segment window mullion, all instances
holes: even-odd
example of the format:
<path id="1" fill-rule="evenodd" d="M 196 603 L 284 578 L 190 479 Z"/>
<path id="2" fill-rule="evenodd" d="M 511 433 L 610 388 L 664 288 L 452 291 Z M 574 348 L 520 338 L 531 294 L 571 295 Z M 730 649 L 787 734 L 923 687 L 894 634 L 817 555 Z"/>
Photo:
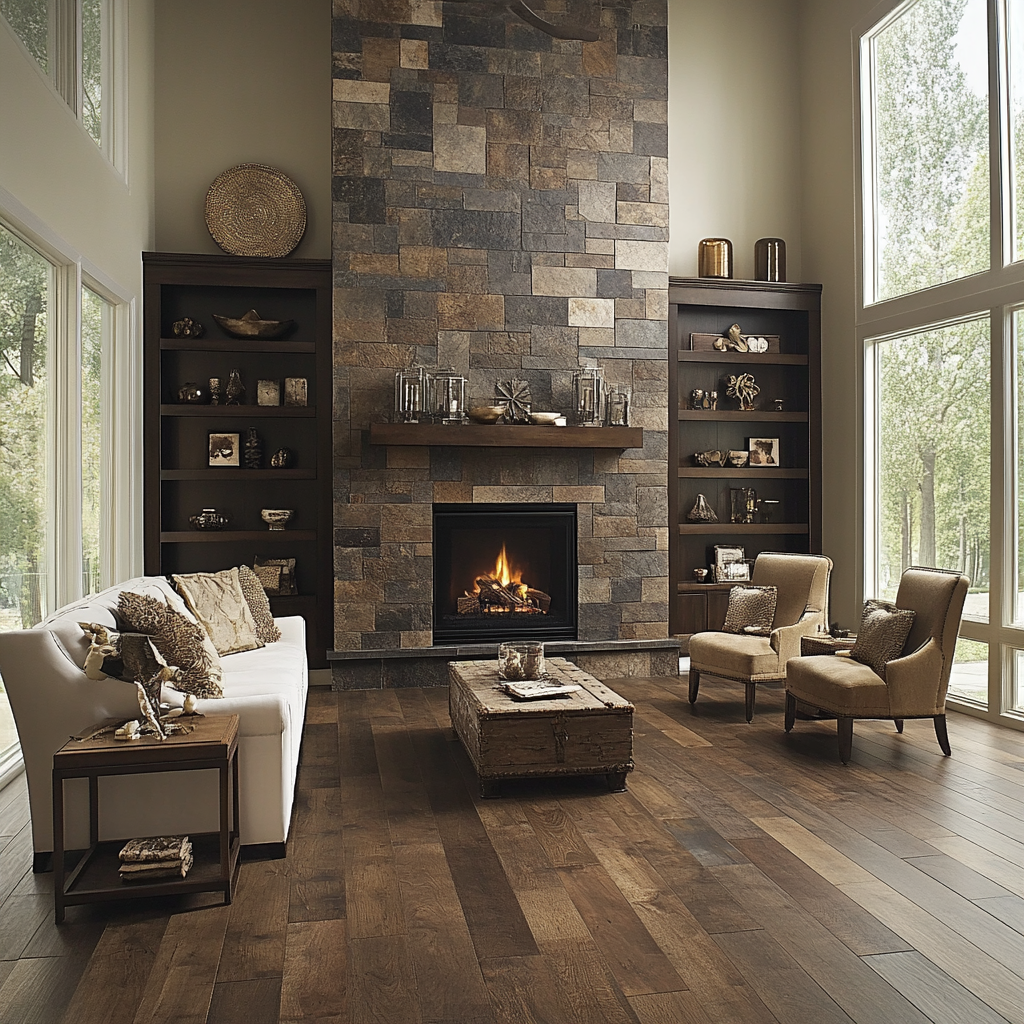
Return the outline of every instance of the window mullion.
<path id="1" fill-rule="evenodd" d="M 52 77 L 56 89 L 77 117 L 81 117 L 80 104 L 80 22 L 78 0 L 55 0 L 53 8 L 53 60 Z"/>
<path id="2" fill-rule="evenodd" d="M 989 107 L 990 235 L 990 267 L 996 271 L 1012 261 L 1012 218 L 1013 196 L 1010 172 L 1010 156 L 1011 146 L 1009 92 L 1009 72 L 1007 46 L 1007 15 L 1006 0 L 988 0 Z"/>

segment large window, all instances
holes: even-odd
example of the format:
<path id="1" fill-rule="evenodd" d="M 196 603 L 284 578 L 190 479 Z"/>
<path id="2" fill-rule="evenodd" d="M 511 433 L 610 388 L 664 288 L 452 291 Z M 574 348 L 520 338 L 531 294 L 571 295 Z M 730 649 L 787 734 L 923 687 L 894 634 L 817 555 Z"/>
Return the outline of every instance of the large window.
<path id="1" fill-rule="evenodd" d="M 114 33 L 116 0 L 0 0 L 0 13 L 62 97 L 73 110 L 90 136 L 115 163 L 119 163 L 114 148 L 112 89 L 115 44 Z"/>
<path id="2" fill-rule="evenodd" d="M 1024 721 L 1024 359 L 1024 0 L 910 0 L 896 6 L 861 38 L 862 287 L 857 331 L 865 346 L 865 595 L 894 595 L 902 570 L 913 564 L 958 569 L 971 578 L 950 686 L 950 699 L 975 713 Z"/>

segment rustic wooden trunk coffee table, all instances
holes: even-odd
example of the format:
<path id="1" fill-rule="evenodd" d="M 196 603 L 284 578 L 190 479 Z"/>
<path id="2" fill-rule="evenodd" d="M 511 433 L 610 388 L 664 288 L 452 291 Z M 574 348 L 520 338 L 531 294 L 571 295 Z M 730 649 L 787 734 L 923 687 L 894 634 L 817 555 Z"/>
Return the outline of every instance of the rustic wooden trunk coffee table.
<path id="1" fill-rule="evenodd" d="M 547 658 L 546 669 L 553 681 L 578 684 L 582 689 L 566 696 L 537 700 L 516 700 L 500 689 L 496 660 L 449 663 L 449 710 L 454 729 L 463 744 L 479 778 L 483 797 L 497 796 L 501 779 L 605 774 L 610 790 L 624 791 L 627 772 L 633 770 L 632 749 L 633 705 L 595 678 L 563 658 Z"/>

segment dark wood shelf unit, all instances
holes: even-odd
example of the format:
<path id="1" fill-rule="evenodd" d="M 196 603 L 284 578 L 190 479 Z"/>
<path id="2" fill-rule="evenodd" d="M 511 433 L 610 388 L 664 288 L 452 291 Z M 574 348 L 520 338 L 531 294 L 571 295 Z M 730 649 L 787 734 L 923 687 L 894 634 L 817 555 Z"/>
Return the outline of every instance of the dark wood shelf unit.
<path id="1" fill-rule="evenodd" d="M 165 404 L 160 407 L 161 415 L 175 417 L 228 418 L 237 418 L 244 419 L 274 417 L 295 418 L 316 418 L 317 411 L 315 406 L 280 406 L 274 407 L 251 405 L 241 405 L 235 406 L 217 405 Z"/>
<path id="2" fill-rule="evenodd" d="M 330 260 L 272 259 L 211 255 L 144 253 L 144 446 L 145 572 L 153 574 L 219 570 L 243 563 L 252 565 L 255 557 L 295 557 L 299 595 L 270 598 L 276 614 L 301 614 L 306 620 L 309 667 L 327 667 L 326 651 L 333 647 L 332 362 L 332 281 Z M 258 379 L 307 378 L 308 406 L 192 405 L 176 403 L 178 389 L 189 380 L 204 383 L 211 376 L 227 377 L 237 367 L 250 402 L 254 401 Z M 255 425 L 263 443 L 264 469 L 209 468 L 205 440 L 210 429 L 244 433 Z M 276 340 L 230 338 L 211 315 L 239 316 L 252 307 L 267 319 L 294 319 L 293 337 Z M 189 530 L 188 518 L 208 506 L 230 512 L 234 529 L 209 532 Z M 260 519 L 261 508 L 294 508 L 297 522 L 295 528 L 271 532 Z M 185 315 L 202 322 L 206 332 L 199 338 L 173 337 L 172 324 Z M 297 462 L 289 469 L 269 468 L 269 458 L 280 446 L 292 449 Z"/>
<path id="3" fill-rule="evenodd" d="M 643 429 L 638 427 L 556 427 L 547 425 L 470 424 L 459 425 L 417 424 L 370 424 L 370 443 L 379 445 L 412 446 L 519 447 L 609 448 L 614 449 L 641 448 L 643 444 Z"/>
<path id="4" fill-rule="evenodd" d="M 692 633 L 722 626 L 731 584 L 700 584 L 693 581 L 693 568 L 711 566 L 714 545 L 742 546 L 748 559 L 763 551 L 821 552 L 820 285 L 723 280 L 669 278 L 669 410 L 677 410 L 677 422 L 669 437 L 669 463 L 673 480 L 669 490 L 670 542 L 670 630 L 686 643 Z M 779 437 L 781 464 L 777 467 L 704 467 L 693 465 L 693 453 L 708 450 L 746 450 L 751 437 Z M 778 335 L 780 352 L 751 353 L 690 350 L 690 334 L 724 335 L 732 323 L 739 323 L 743 334 Z M 770 523 L 730 523 L 729 487 L 753 487 L 760 498 L 780 501 Z M 760 390 L 754 411 L 741 411 L 725 393 L 725 377 L 742 372 L 752 373 Z M 685 517 L 701 492 L 720 519 L 715 523 L 689 523 Z M 719 391 L 717 410 L 690 409 L 690 394 L 694 388 Z M 774 399 L 784 400 L 786 412 L 776 412 L 772 407 Z"/>

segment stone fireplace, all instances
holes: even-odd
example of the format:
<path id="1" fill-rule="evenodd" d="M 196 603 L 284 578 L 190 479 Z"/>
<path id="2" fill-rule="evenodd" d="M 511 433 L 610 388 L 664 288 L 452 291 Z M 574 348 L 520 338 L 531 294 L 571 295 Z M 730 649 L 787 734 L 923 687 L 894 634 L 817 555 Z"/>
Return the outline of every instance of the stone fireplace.
<path id="1" fill-rule="evenodd" d="M 443 681 L 444 662 L 454 655 L 435 607 L 435 507 L 570 506 L 575 510 L 576 634 L 560 641 L 585 668 L 601 657 L 604 672 L 675 672 L 676 654 L 668 638 L 667 403 L 667 47 L 666 0 L 539 0 L 530 6 L 547 21 L 596 28 L 598 42 L 555 39 L 495 5 L 411 0 L 334 0 L 334 277 L 335 683 L 347 687 Z M 459 426 L 447 427 L 443 444 L 371 444 L 369 427 L 391 419 L 395 371 L 414 366 L 455 370 L 469 378 L 470 396 L 493 397 L 496 382 L 518 377 L 528 382 L 536 409 L 569 411 L 572 370 L 587 362 L 601 366 L 608 382 L 632 388 L 631 426 L 644 428 L 642 448 L 562 447 L 556 427 L 547 427 L 550 447 L 478 447 L 460 444 Z"/>

